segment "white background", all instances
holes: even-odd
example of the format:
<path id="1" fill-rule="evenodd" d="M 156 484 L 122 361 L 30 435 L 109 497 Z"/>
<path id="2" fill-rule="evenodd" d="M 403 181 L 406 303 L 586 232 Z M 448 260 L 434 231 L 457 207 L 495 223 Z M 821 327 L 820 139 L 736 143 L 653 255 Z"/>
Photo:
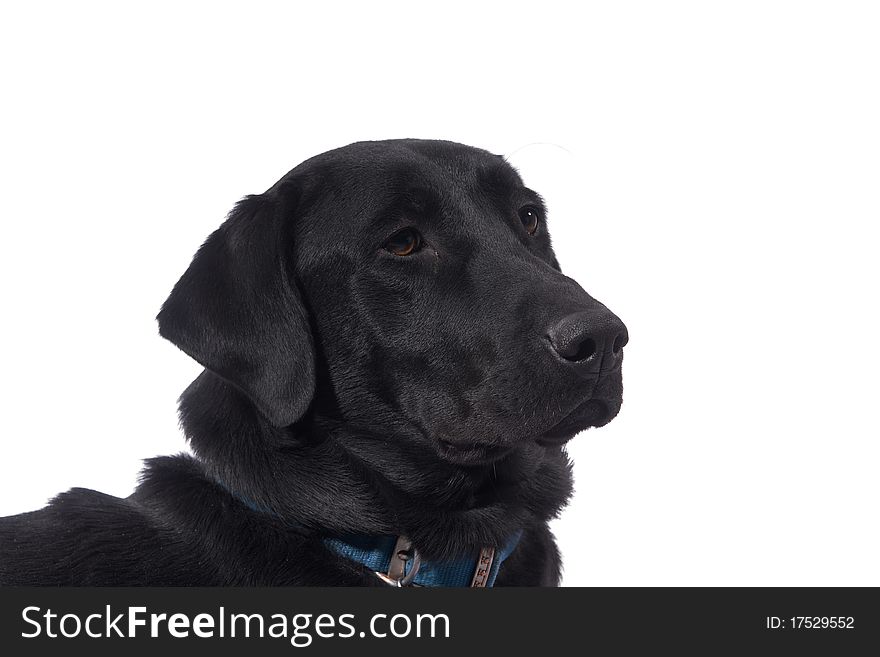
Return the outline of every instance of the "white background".
<path id="1" fill-rule="evenodd" d="M 555 530 L 565 558 L 567 585 L 880 585 L 878 385 L 877 227 L 880 216 L 880 22 L 875 4 L 850 2 L 446 3 L 429 10 L 422 3 L 156 3 L 5 3 L 0 11 L 0 183 L 2 187 L 0 516 L 38 508 L 59 491 L 80 485 L 123 496 L 133 490 L 142 457 L 183 450 L 174 400 L 200 368 L 157 335 L 154 314 L 200 243 L 243 194 L 261 192 L 305 157 L 357 140 L 415 136 L 456 140 L 505 154 L 548 200 L 557 253 L 565 271 L 627 321 L 631 335 L 624 372 L 626 402 L 617 421 L 573 440 L 577 493 Z"/>

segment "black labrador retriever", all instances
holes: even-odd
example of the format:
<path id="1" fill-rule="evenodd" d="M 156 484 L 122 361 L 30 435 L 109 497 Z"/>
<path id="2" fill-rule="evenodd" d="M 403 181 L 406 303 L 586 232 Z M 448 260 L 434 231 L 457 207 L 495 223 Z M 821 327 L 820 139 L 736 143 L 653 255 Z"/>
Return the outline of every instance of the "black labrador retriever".
<path id="1" fill-rule="evenodd" d="M 500 156 L 452 142 L 409 139 L 358 143 L 319 155 L 297 166 L 265 193 L 244 198 L 199 250 L 158 314 L 159 332 L 206 368 L 180 397 L 180 419 L 194 454 L 148 459 L 138 489 L 125 500 L 82 488 L 60 494 L 41 510 L 0 519 L 0 583 L 8 585 L 557 585 L 561 560 L 547 524 L 563 507 L 571 493 L 570 465 L 562 445 L 584 428 L 604 425 L 618 413 L 622 399 L 621 362 L 628 331 L 616 316 L 561 272 L 552 250 L 542 200 Z"/>

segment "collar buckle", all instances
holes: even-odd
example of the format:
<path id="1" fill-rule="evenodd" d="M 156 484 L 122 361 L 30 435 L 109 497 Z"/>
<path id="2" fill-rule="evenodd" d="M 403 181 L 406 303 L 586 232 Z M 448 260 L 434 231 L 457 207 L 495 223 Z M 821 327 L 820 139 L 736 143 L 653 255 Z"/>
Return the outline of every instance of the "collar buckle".
<path id="1" fill-rule="evenodd" d="M 383 573 L 376 571 L 376 575 L 381 579 L 392 586 L 401 587 L 417 586 L 414 581 L 421 564 L 421 557 L 408 538 L 401 536 L 397 539 L 391 558 L 387 573 Z M 412 562 L 408 573 L 406 570 L 406 564 Z"/>

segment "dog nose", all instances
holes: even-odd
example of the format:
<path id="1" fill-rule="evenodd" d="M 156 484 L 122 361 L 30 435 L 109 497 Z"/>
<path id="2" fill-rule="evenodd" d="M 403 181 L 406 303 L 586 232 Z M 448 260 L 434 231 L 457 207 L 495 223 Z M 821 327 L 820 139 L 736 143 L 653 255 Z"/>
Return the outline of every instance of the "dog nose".
<path id="1" fill-rule="evenodd" d="M 573 314 L 566 317 L 549 330 L 547 337 L 553 350 L 563 359 L 572 363 L 586 366 L 587 372 L 610 371 L 621 361 L 623 348 L 628 343 L 628 331 L 622 321 L 610 312 L 585 311 Z"/>

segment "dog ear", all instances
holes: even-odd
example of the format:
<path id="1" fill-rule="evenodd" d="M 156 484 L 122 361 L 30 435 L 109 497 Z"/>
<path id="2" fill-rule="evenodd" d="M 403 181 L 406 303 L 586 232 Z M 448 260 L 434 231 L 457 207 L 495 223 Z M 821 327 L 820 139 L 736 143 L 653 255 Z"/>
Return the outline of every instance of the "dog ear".
<path id="1" fill-rule="evenodd" d="M 288 268 L 287 257 L 290 242 L 282 204 L 276 196 L 257 195 L 247 197 L 238 203 L 225 222 L 203 244 L 163 305 L 157 318 L 160 334 L 208 369 L 239 388 L 275 426 L 287 426 L 301 417 L 309 406 L 315 390 L 314 346 L 307 312 Z"/>

